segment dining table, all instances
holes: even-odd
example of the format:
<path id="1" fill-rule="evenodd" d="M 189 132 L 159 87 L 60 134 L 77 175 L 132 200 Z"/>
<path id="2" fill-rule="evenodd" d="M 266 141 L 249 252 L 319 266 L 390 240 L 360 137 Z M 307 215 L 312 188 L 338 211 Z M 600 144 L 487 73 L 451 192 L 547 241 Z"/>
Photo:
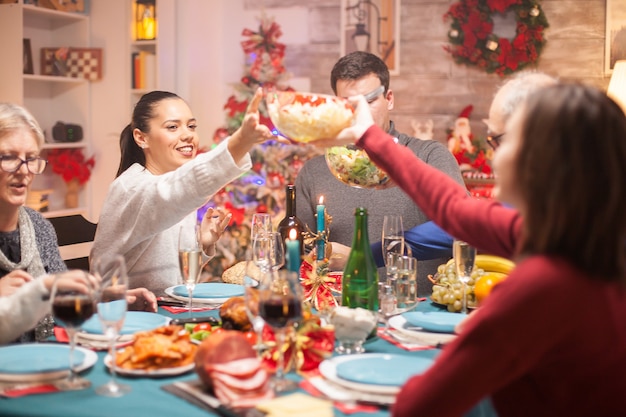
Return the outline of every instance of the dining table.
<path id="1" fill-rule="evenodd" d="M 81 376 L 91 381 L 91 388 L 75 391 L 61 391 L 44 394 L 30 395 L 13 398 L 0 398 L 0 417 L 56 417 L 60 416 L 69 417 L 117 417 L 156 416 L 171 417 L 179 416 L 190 417 L 204 417 L 218 414 L 199 407 L 162 389 L 166 386 L 178 381 L 190 381 L 199 379 L 194 371 L 183 375 L 160 377 L 138 377 L 116 376 L 120 381 L 132 388 L 128 394 L 116 398 L 101 396 L 95 392 L 95 388 L 107 382 L 112 377 L 104 363 L 106 351 L 97 351 L 98 359 L 94 366 L 83 372 Z M 411 352 L 401 348 L 379 337 L 372 337 L 364 343 L 366 353 L 390 353 L 400 355 L 419 355 L 433 359 L 441 350 L 436 348 Z M 351 411 L 348 415 L 334 406 L 334 416 L 373 417 L 389 416 L 389 409 L 384 407 L 378 408 L 369 407 L 366 411 Z M 429 301 L 423 301 L 416 306 L 415 311 L 442 311 L 440 307 Z M 160 307 L 158 313 L 171 318 L 186 317 L 188 313 L 173 314 Z M 218 317 L 218 309 L 193 314 L 197 315 Z M 286 376 L 300 382 L 304 379 L 296 373 L 291 372 Z M 300 388 L 299 392 L 306 392 Z"/>

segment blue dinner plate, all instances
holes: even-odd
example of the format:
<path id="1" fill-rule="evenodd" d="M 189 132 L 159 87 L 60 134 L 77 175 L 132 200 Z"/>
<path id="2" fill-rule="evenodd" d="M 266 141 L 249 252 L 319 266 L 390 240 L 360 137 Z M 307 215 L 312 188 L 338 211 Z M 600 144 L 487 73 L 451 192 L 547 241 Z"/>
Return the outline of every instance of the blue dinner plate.
<path id="1" fill-rule="evenodd" d="M 155 313 L 136 311 L 128 311 L 126 315 L 120 334 L 133 334 L 140 331 L 148 331 L 168 324 L 170 320 L 168 317 Z M 93 334 L 104 334 L 103 329 L 97 314 L 95 314 L 82 325 L 82 331 Z"/>
<path id="2" fill-rule="evenodd" d="M 454 333 L 455 326 L 468 316 L 465 314 L 445 312 L 407 312 L 402 315 L 411 326 L 419 327 L 427 331 L 445 333 Z"/>
<path id="3" fill-rule="evenodd" d="M 361 355 L 355 355 L 353 359 L 343 360 L 336 365 L 336 372 L 338 377 L 345 380 L 364 384 L 390 386 L 401 387 L 411 376 L 423 373 L 433 363 L 434 359 L 425 357 L 388 354 L 363 354 Z"/>
<path id="4" fill-rule="evenodd" d="M 244 296 L 244 288 L 242 285 L 225 283 L 201 283 L 196 285 L 193 291 L 193 298 L 205 298 L 209 299 L 213 298 L 218 299 L 225 299 L 237 296 Z M 189 297 L 188 288 L 184 285 L 181 285 L 174 287 L 173 292 L 175 295 L 183 297 Z"/>
<path id="5" fill-rule="evenodd" d="M 13 345 L 0 348 L 0 374 L 27 374 L 42 373 L 69 370 L 69 346 L 65 345 L 47 344 L 43 343 L 41 344 L 25 344 Z M 74 365 L 78 366 L 84 362 L 86 354 L 76 349 L 73 356 Z"/>

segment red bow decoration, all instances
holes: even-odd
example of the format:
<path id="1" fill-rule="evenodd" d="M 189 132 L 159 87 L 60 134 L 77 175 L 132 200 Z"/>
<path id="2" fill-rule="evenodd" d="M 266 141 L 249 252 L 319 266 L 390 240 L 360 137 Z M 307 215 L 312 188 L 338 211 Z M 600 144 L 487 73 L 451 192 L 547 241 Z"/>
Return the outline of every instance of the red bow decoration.
<path id="1" fill-rule="evenodd" d="M 338 304 L 335 297 L 341 294 L 342 272 L 328 272 L 328 265 L 327 261 L 319 261 L 306 258 L 302 262 L 300 270 L 300 279 L 304 292 L 304 301 L 313 305 L 316 310 L 323 311 L 329 308 L 336 307 Z"/>
<path id="2" fill-rule="evenodd" d="M 276 372 L 280 349 L 284 355 L 284 373 L 294 370 L 305 377 L 317 373 L 318 366 L 325 359 L 331 356 L 334 349 L 335 340 L 334 331 L 331 327 L 321 327 L 317 318 L 312 318 L 303 322 L 297 330 L 290 328 L 286 336 L 284 346 L 277 346 L 275 338 L 275 334 L 269 326 L 265 326 L 263 341 L 268 345 L 268 349 L 264 353 L 262 359 L 265 367 L 272 372 Z"/>
<path id="3" fill-rule="evenodd" d="M 279 25 L 272 21 L 263 20 L 257 33 L 249 29 L 244 29 L 241 36 L 249 36 L 249 39 L 241 42 L 242 47 L 245 53 L 248 54 L 257 53 L 257 60 L 259 60 L 261 55 L 266 51 L 272 59 L 284 57 L 285 45 L 276 40 L 283 35 Z"/>
<path id="4" fill-rule="evenodd" d="M 225 208 L 228 212 L 232 213 L 232 217 L 230 223 L 230 225 L 237 225 L 242 224 L 245 219 L 245 208 L 237 208 L 229 201 L 228 200 L 225 204 Z"/>

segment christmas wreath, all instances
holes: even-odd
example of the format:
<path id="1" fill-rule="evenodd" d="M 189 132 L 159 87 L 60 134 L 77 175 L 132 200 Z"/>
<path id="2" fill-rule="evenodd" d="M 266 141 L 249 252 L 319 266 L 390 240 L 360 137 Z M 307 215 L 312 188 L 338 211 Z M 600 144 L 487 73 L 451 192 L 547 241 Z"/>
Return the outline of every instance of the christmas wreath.
<path id="1" fill-rule="evenodd" d="M 450 45 L 446 45 L 444 49 L 451 54 L 457 63 L 476 66 L 490 73 L 496 73 L 501 76 L 510 74 L 523 68 L 537 60 L 546 41 L 543 32 L 549 25 L 546 17 L 536 0 L 460 0 L 451 5 L 443 19 L 452 19 L 451 27 L 448 33 Z M 513 10 L 516 20 L 516 35 L 512 40 L 500 38 L 493 33 L 493 13 L 505 14 Z"/>

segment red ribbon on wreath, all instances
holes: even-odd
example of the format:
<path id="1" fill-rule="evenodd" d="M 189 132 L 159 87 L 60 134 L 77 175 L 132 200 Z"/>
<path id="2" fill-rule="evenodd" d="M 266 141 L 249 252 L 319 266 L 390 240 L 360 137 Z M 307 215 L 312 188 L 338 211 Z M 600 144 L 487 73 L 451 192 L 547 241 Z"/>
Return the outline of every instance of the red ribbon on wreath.
<path id="1" fill-rule="evenodd" d="M 451 28 L 448 33 L 449 45 L 444 46 L 444 50 L 450 53 L 458 64 L 475 65 L 489 73 L 496 73 L 501 76 L 517 71 L 536 61 L 546 41 L 543 34 L 544 29 L 548 27 L 548 22 L 538 2 L 534 0 L 460 0 L 450 6 L 443 19 L 452 19 Z M 516 36 L 512 39 L 502 39 L 493 33 L 493 26 L 492 13 L 499 13 L 506 14 L 509 10 L 515 14 L 516 22 Z"/>
<path id="2" fill-rule="evenodd" d="M 291 327 L 286 336 L 285 343 L 281 346 L 277 346 L 274 331 L 268 326 L 264 327 L 263 340 L 268 346 L 262 357 L 263 364 L 271 373 L 276 371 L 280 352 L 282 349 L 284 357 L 284 373 L 294 370 L 304 376 L 311 376 L 317 373 L 319 364 L 325 359 L 331 356 L 334 349 L 335 339 L 333 328 L 322 327 L 317 319 L 311 318 L 298 327 L 297 331 Z"/>
<path id="3" fill-rule="evenodd" d="M 304 292 L 303 301 L 309 303 L 317 310 L 323 311 L 329 308 L 336 307 L 338 304 L 335 297 L 341 294 L 342 272 L 328 272 L 327 267 L 327 262 L 323 261 L 311 260 L 307 258 L 302 261 L 300 272 L 300 279 Z"/>

